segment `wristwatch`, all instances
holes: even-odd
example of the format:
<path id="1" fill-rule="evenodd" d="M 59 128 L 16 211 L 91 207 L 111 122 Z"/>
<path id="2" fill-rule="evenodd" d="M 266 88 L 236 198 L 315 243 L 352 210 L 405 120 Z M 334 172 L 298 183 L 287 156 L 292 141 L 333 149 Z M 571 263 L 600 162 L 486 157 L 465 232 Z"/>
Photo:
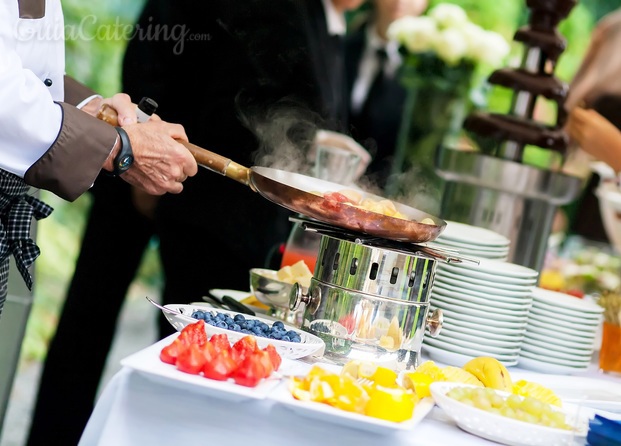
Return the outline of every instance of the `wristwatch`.
<path id="1" fill-rule="evenodd" d="M 133 163 L 134 159 L 133 153 L 130 141 L 128 136 L 125 130 L 120 127 L 115 127 L 118 133 L 120 138 L 121 146 L 119 151 L 113 162 L 113 169 L 111 173 L 114 177 L 122 174 L 128 170 Z"/>

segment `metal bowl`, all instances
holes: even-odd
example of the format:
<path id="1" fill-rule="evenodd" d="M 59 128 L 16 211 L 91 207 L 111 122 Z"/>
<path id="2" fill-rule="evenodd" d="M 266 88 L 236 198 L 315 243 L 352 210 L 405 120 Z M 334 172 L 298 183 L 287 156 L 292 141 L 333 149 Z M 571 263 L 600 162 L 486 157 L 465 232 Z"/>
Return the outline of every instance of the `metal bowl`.
<path id="1" fill-rule="evenodd" d="M 260 302 L 264 304 L 280 310 L 289 310 L 289 306 L 290 294 L 293 284 L 278 280 L 277 275 L 277 271 L 269 269 L 257 268 L 250 269 L 250 287 L 251 291 Z"/>

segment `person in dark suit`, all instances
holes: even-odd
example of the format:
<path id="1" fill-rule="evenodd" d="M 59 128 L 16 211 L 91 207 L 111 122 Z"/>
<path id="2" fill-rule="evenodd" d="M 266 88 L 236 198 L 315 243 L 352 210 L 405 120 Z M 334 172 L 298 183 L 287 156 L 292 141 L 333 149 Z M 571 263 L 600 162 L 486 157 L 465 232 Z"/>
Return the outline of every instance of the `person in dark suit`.
<path id="1" fill-rule="evenodd" d="M 419 15 L 427 8 L 427 0 L 372 0 L 371 7 L 366 18 L 360 19 L 360 24 L 349 32 L 345 40 L 346 54 L 346 76 L 349 95 L 348 100 L 350 111 L 349 130 L 354 138 L 359 142 L 372 154 L 373 158 L 366 171 L 366 175 L 371 182 L 382 188 L 384 187 L 392 166 L 392 158 L 395 151 L 406 91 L 400 83 L 397 75 L 401 60 L 397 42 L 391 41 L 387 38 L 387 30 L 391 22 L 406 15 Z"/>
<path id="2" fill-rule="evenodd" d="M 163 117 L 179 117 L 191 142 L 246 166 L 267 165 L 283 168 L 297 168 L 306 162 L 305 152 L 318 129 L 344 131 L 347 117 L 342 38 L 345 31 L 344 10 L 356 8 L 363 0 L 247 0 L 242 3 L 225 0 L 148 0 L 137 22 L 134 37 L 128 44 L 123 65 L 123 87 L 134 97 L 152 97 L 159 105 L 157 113 Z M 163 303 L 187 303 L 200 300 L 211 288 L 249 289 L 249 268 L 265 266 L 271 249 L 285 240 L 290 231 L 289 212 L 237 182 L 202 168 L 193 182 L 186 181 L 180 200 L 132 195 L 132 190 L 103 180 L 95 196 L 81 252 L 62 315 L 41 378 L 28 445 L 55 444 L 76 444 L 91 412 L 123 299 L 140 261 L 141 254 L 153 234 L 157 235 L 165 280 Z M 175 331 L 162 315 L 158 322 L 160 338 Z M 128 234 L 123 247 L 116 247 L 110 242 L 116 233 Z M 123 224 L 111 225 L 106 215 L 124 214 Z M 105 308 L 94 313 L 91 299 L 97 299 Z M 101 275 L 104 270 L 116 270 L 121 269 L 114 278 Z M 153 216 L 139 208 L 147 203 L 147 210 L 155 205 Z M 101 262 L 112 265 L 109 269 L 101 268 Z"/>

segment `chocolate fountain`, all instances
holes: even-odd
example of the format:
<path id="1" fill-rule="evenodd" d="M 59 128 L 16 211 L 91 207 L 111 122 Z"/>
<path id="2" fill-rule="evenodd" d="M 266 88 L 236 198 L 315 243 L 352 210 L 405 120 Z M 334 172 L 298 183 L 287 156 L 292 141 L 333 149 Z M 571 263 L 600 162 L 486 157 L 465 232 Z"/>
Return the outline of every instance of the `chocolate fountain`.
<path id="1" fill-rule="evenodd" d="M 536 146 L 564 159 L 569 143 L 568 137 L 562 128 L 567 118 L 564 103 L 568 90 L 567 85 L 554 76 L 557 61 L 565 48 L 566 42 L 556 29 L 560 21 L 567 16 L 578 0 L 526 0 L 530 12 L 528 24 L 517 30 L 513 40 L 524 45 L 525 51 L 520 68 L 502 68 L 492 73 L 488 80 L 493 85 L 514 90 L 510 113 L 506 114 L 474 112 L 465 119 L 463 126 L 468 135 L 479 147 L 479 151 L 466 151 L 443 147 L 436 154 L 436 171 L 445 182 L 440 214 L 442 218 L 487 228 L 506 236 L 512 241 L 508 261 L 541 271 L 554 216 L 558 206 L 566 204 L 577 198 L 581 191 L 581 179 L 563 174 L 553 167 L 547 168 L 534 167 L 523 162 L 525 147 Z M 555 124 L 540 123 L 532 118 L 538 98 L 543 98 L 556 104 L 557 115 Z"/>

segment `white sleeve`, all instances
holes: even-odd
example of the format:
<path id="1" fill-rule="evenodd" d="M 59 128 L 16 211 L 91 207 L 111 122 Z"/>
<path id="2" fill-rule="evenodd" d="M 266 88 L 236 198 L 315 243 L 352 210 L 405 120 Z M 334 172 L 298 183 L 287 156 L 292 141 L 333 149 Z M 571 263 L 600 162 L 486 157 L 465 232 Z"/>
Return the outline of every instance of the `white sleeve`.
<path id="1" fill-rule="evenodd" d="M 56 139 L 60 131 L 62 120 L 62 109 L 54 100 L 50 91 L 33 71 L 24 67 L 17 48 L 23 52 L 25 46 L 31 42 L 18 41 L 14 13 L 7 1 L 1 0 L 0 7 L 0 167 L 21 177 L 46 152 Z M 53 77 L 58 82 L 62 82 L 62 78 Z M 39 44 L 34 42 L 33 49 Z M 63 42 L 56 42 L 63 46 Z M 42 60 L 42 65 L 47 62 Z"/>

